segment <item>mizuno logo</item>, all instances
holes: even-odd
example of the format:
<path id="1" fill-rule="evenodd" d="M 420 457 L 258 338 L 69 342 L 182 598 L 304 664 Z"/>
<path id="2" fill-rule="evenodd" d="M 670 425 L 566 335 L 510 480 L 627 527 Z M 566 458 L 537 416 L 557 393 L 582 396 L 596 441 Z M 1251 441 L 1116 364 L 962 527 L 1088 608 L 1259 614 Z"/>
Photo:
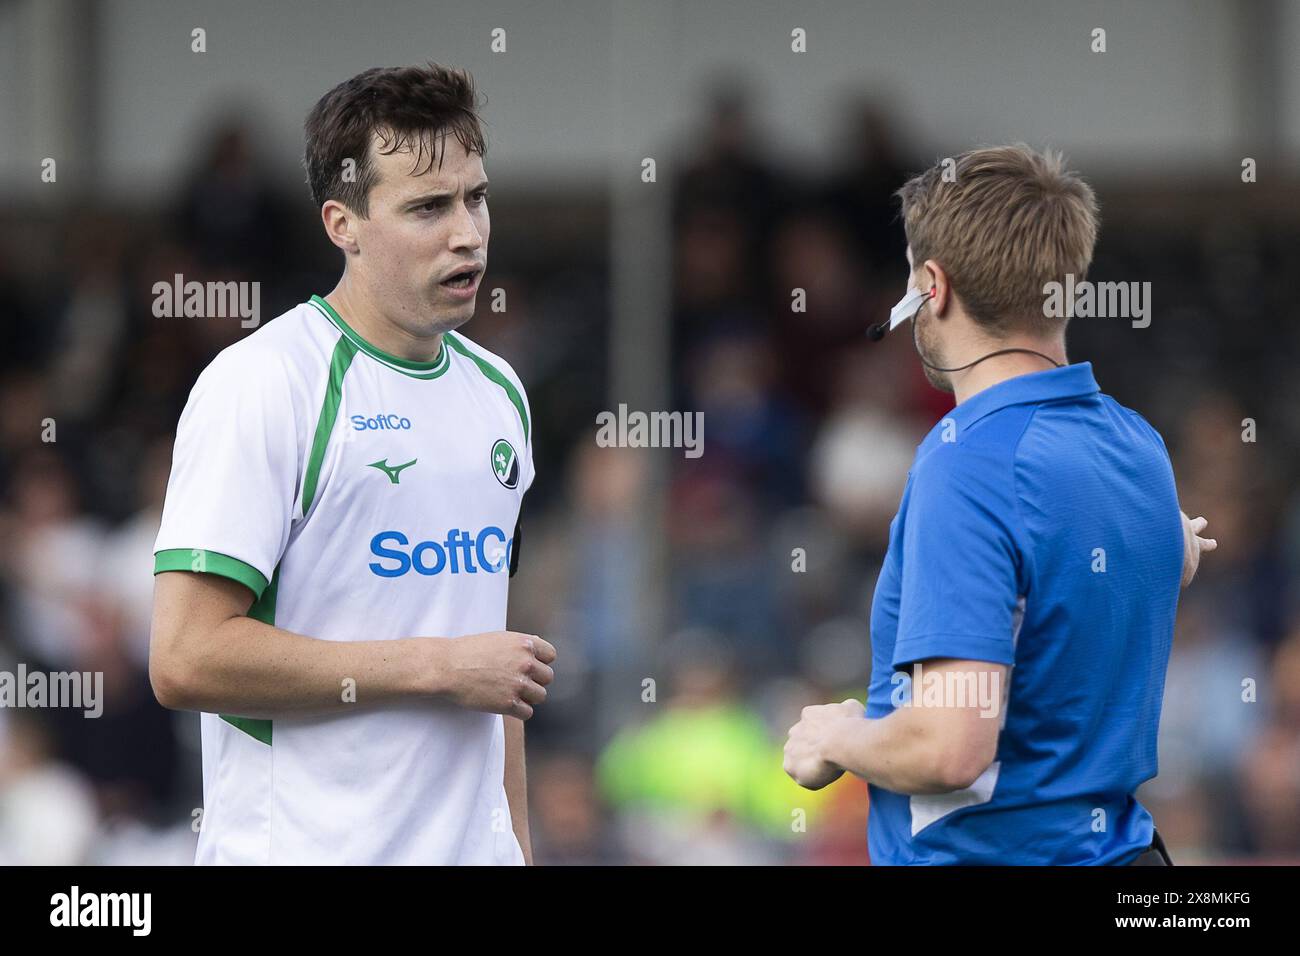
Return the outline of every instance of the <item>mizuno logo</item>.
<path id="1" fill-rule="evenodd" d="M 389 466 L 386 459 L 372 463 L 368 463 L 367 467 L 373 467 L 378 469 L 385 473 L 392 484 L 399 484 L 399 477 L 401 471 L 414 465 L 418 460 L 414 459 L 406 463 L 393 466 Z"/>

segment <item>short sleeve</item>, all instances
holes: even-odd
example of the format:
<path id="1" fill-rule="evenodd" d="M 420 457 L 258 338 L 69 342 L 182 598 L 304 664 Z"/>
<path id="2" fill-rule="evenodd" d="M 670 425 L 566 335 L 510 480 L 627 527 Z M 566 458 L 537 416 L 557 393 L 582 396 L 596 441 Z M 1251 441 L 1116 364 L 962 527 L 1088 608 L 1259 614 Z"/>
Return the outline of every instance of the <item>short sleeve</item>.
<path id="1" fill-rule="evenodd" d="M 903 533 L 902 580 L 897 636 L 892 663 L 895 668 L 921 659 L 944 658 L 975 660 L 1011 665 L 1014 661 L 1014 639 L 1020 602 L 1023 563 L 1015 529 L 1019 521 L 1010 464 L 997 461 L 992 454 L 957 443 L 941 445 L 916 466 L 908 497 Z"/>
<path id="2" fill-rule="evenodd" d="M 235 346 L 218 356 L 196 381 L 178 425 L 160 531 L 155 546 L 155 573 L 178 570 L 214 573 L 240 582 L 261 598 L 288 543 L 296 498 L 301 458 L 290 385 L 282 362 Z"/>

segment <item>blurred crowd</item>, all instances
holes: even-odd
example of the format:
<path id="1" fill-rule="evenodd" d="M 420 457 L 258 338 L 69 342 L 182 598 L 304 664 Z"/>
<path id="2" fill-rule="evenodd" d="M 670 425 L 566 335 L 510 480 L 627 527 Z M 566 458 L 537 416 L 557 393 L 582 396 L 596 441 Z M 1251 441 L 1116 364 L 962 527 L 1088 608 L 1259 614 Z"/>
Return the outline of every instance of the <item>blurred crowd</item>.
<path id="1" fill-rule="evenodd" d="M 818 794 L 799 790 L 780 770 L 783 738 L 803 705 L 864 696 L 870 659 L 868 612 L 888 533 L 916 443 L 952 403 L 926 384 L 904 334 L 871 344 L 863 334 L 904 292 L 905 244 L 892 191 L 932 157 L 904 156 L 888 119 L 866 101 L 846 110 L 840 168 L 808 172 L 781 161 L 751 119 L 743 90 L 719 89 L 678 161 L 672 196 L 672 407 L 705 413 L 705 455 L 692 460 L 670 450 L 597 448 L 594 415 L 619 401 L 606 394 L 609 266 L 603 241 L 546 241 L 570 199 L 521 189 L 496 200 L 489 286 L 507 289 L 507 311 L 481 313 L 464 331 L 509 360 L 524 379 L 534 413 L 538 480 L 525 503 L 520 572 L 512 583 L 510 624 L 548 636 L 562 652 L 558 683 L 528 730 L 532 830 L 539 863 L 866 863 L 867 792 L 861 781 L 845 778 Z M 151 286 L 172 277 L 260 280 L 264 317 L 332 288 L 339 268 L 305 197 L 273 187 L 249 129 L 230 123 L 214 130 L 185 186 L 157 212 L 103 205 L 62 214 L 48 231 L 55 250 L 31 269 L 17 245 L 0 256 L 0 306 L 14 332 L 0 363 L 0 667 L 103 672 L 105 712 L 0 709 L 0 863 L 190 862 L 201 798 L 197 715 L 164 711 L 152 697 L 147 671 L 153 552 L 176 421 L 196 375 L 218 350 L 248 332 L 235 320 L 154 318 Z M 1072 361 L 1091 360 L 1103 389 L 1145 414 L 1167 439 L 1186 511 L 1206 515 L 1220 544 L 1183 600 L 1166 688 L 1158 777 L 1141 791 L 1177 861 L 1300 861 L 1300 535 L 1300 419 L 1286 355 L 1300 355 L 1281 276 L 1295 273 L 1300 223 L 1245 213 L 1210 224 L 1127 215 L 1123 196 L 1148 184 L 1099 184 L 1104 230 L 1091 278 L 1152 281 L 1156 307 L 1151 328 L 1079 318 L 1069 337 Z M 658 562 L 633 517 L 657 454 L 672 456 Z M 667 598 L 659 633 L 645 634 L 635 611 L 653 573 Z"/>

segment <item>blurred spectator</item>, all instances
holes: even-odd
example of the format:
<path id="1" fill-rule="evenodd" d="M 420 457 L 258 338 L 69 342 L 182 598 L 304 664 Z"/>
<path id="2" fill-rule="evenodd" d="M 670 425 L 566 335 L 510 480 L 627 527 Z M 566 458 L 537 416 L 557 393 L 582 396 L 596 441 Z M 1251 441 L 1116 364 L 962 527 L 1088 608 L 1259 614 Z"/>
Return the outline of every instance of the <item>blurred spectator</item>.
<path id="1" fill-rule="evenodd" d="M 179 202 L 178 222 L 180 235 L 195 252 L 201 266 L 244 273 L 274 275 L 282 270 L 283 226 L 276 198 L 262 171 L 264 165 L 256 161 L 250 130 L 241 119 L 222 123 L 212 130 L 207 146 Z"/>
<path id="2" fill-rule="evenodd" d="M 14 711 L 11 715 L 0 711 L 0 837 L 0 866 L 69 866 L 88 862 L 97 826 L 97 811 L 91 790 L 73 769 L 54 759 L 51 745 L 38 719 L 29 711 Z"/>
<path id="3" fill-rule="evenodd" d="M 670 663 L 661 685 L 654 688 L 656 699 L 644 702 L 650 715 L 644 723 L 622 729 L 601 756 L 597 767 L 601 791 L 624 819 L 624 837 L 632 851 L 655 863 L 774 863 L 782 857 L 777 841 L 795 838 L 825 799 L 825 793 L 803 791 L 783 773 L 781 745 L 758 713 L 739 693 L 736 656 L 717 635 L 689 631 L 670 644 L 664 659 Z M 668 695 L 665 701 L 656 701 L 660 691 Z"/>
<path id="4" fill-rule="evenodd" d="M 1278 861 L 1300 858 L 1300 626 L 1278 647 L 1271 683 L 1272 693 L 1265 703 L 1269 721 L 1246 754 L 1244 783 L 1246 814 L 1255 852 L 1267 859 Z"/>

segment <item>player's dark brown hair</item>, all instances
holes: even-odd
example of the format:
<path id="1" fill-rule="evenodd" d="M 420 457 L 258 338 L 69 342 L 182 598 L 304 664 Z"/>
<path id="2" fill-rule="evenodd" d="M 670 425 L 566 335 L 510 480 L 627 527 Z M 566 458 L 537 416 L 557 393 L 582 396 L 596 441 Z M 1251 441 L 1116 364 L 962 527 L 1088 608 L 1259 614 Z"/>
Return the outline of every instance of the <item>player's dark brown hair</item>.
<path id="1" fill-rule="evenodd" d="M 312 197 L 318 207 L 333 198 L 363 218 L 368 215 L 368 195 L 379 175 L 369 153 L 372 137 L 377 134 L 379 153 L 388 154 L 409 148 L 414 158 L 412 174 L 417 175 L 442 162 L 443 146 L 451 135 L 469 152 L 483 155 L 486 149 L 475 88 L 469 72 L 430 64 L 422 66 L 369 69 L 334 87 L 319 100 L 306 118 L 304 164 Z"/>
<path id="2" fill-rule="evenodd" d="M 1062 154 L 1050 150 L 1040 153 L 1023 144 L 974 149 L 937 164 L 909 181 L 898 191 L 906 233 L 916 267 L 931 258 L 943 266 L 972 319 L 995 333 L 1026 330 L 1042 333 L 1059 330 L 1065 320 L 1044 316 L 1045 283 L 1064 282 L 1067 273 L 1082 281 L 1090 265 L 1098 230 L 1098 207 L 1092 188 L 1066 167 Z"/>

